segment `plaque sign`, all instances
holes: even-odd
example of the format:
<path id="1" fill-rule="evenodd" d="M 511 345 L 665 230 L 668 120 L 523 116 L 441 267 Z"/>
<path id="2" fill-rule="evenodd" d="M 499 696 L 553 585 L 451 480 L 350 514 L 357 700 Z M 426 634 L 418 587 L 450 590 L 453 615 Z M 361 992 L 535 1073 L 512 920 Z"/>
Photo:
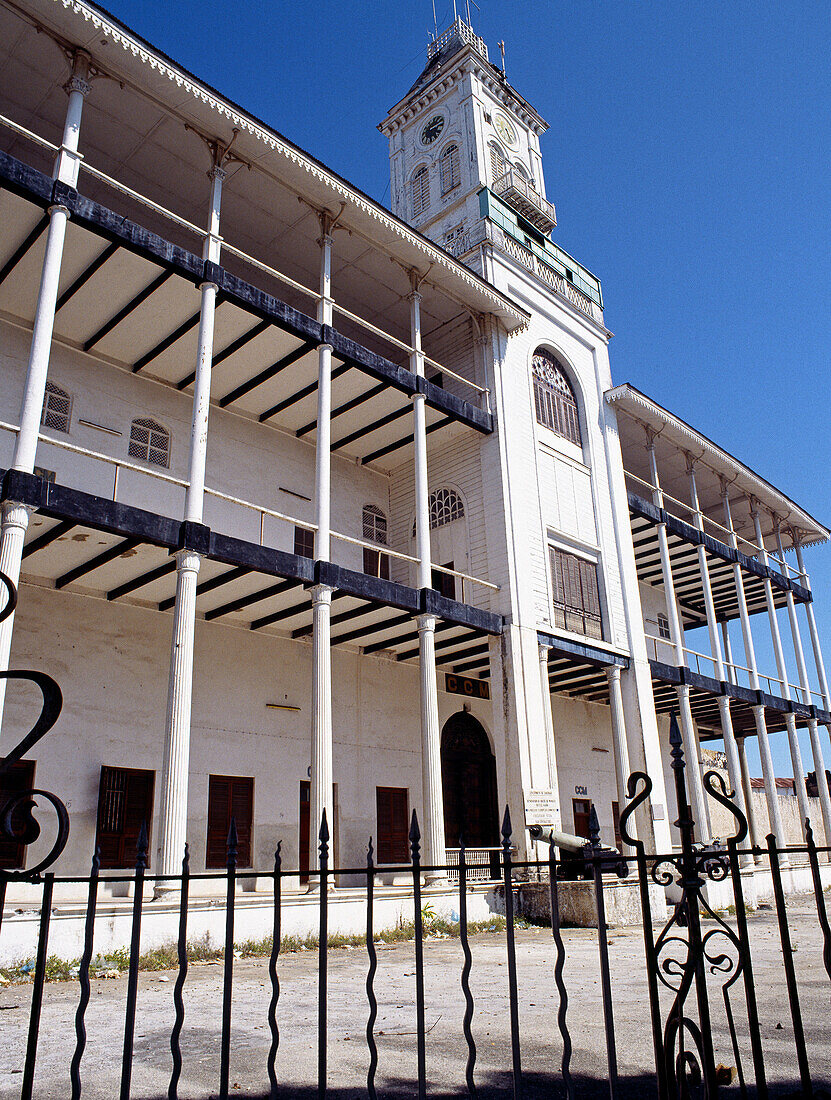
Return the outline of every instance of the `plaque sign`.
<path id="1" fill-rule="evenodd" d="M 448 693 L 461 695 L 474 698 L 490 699 L 489 683 L 485 680 L 481 680 L 454 674 L 445 674 L 445 686 Z"/>
<path id="2" fill-rule="evenodd" d="M 558 818 L 557 811 L 557 798 L 554 789 L 530 790 L 524 793 L 524 798 L 526 825 L 553 825 Z"/>

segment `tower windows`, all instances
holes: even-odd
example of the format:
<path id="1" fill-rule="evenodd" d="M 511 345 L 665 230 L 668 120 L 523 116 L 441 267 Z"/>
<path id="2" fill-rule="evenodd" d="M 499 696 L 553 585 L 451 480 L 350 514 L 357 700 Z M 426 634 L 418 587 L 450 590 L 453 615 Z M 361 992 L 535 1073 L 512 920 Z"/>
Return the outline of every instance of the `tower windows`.
<path id="1" fill-rule="evenodd" d="M 504 175 L 507 169 L 506 157 L 500 145 L 495 142 L 489 142 L 489 155 L 492 185 Z"/>
<path id="2" fill-rule="evenodd" d="M 564 371 L 552 354 L 544 349 L 537 349 L 532 360 L 534 395 L 537 422 L 578 446 L 582 445 L 577 404 L 572 388 Z"/>
<path id="3" fill-rule="evenodd" d="M 41 419 L 42 426 L 65 433 L 69 433 L 71 417 L 71 398 L 69 393 L 53 383 L 48 381 L 46 384 Z"/>
<path id="4" fill-rule="evenodd" d="M 413 175 L 411 183 L 412 207 L 413 218 L 417 218 L 424 214 L 429 207 L 430 201 L 429 172 L 425 164 L 417 169 Z"/>
<path id="5" fill-rule="evenodd" d="M 128 449 L 129 456 L 163 468 L 168 468 L 170 463 L 170 434 L 161 424 L 151 419 L 136 419 L 131 423 L 130 438 Z"/>
<path id="6" fill-rule="evenodd" d="M 387 517 L 381 509 L 374 505 L 365 505 L 362 512 L 362 531 L 364 539 L 375 543 L 381 546 L 388 546 L 388 524 Z M 385 579 L 389 579 L 389 557 L 378 549 L 364 546 L 363 551 L 363 572 L 368 575 Z"/>
<path id="7" fill-rule="evenodd" d="M 440 162 L 440 182 L 442 195 L 446 195 L 460 184 L 460 162 L 458 145 L 452 143 L 443 151 Z"/>

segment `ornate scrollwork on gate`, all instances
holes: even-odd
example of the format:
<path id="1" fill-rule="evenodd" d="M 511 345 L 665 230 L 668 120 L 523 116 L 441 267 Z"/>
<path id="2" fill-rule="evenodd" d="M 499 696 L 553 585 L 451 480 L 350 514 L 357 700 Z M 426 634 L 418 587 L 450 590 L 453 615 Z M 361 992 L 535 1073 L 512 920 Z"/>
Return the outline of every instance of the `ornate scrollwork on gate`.
<path id="1" fill-rule="evenodd" d="M 38 797 L 49 803 L 55 812 L 57 820 L 56 837 L 49 851 L 36 865 L 23 872 L 3 871 L 4 877 L 29 879 L 39 874 L 58 858 L 67 844 L 70 829 L 68 812 L 63 802 L 54 793 L 41 789 L 33 788 L 15 793 L 6 804 L 0 817 L 0 838 L 27 845 L 34 843 L 41 835 L 41 826 L 34 814 Z M 61 713 L 63 700 L 59 685 L 51 676 L 35 670 L 0 671 L 0 678 L 7 680 L 23 680 L 33 682 L 41 692 L 43 701 L 40 715 L 28 733 L 0 762 L 0 779 L 9 774 L 31 748 L 51 730 Z M 0 572 L 0 582 L 4 590 L 5 603 L 0 611 L 0 624 L 12 615 L 17 603 L 17 588 L 9 577 Z"/>
<path id="2" fill-rule="evenodd" d="M 659 935 L 653 940 L 650 928 L 647 935 L 647 965 L 653 973 L 653 1039 L 666 1095 L 685 1098 L 695 1095 L 714 1099 L 718 1090 L 707 983 L 720 987 L 731 1039 L 732 1051 L 742 1088 L 744 1083 L 730 992 L 745 969 L 746 948 L 736 931 L 712 908 L 703 890 L 708 882 L 719 883 L 738 870 L 736 850 L 747 834 L 747 822 L 720 774 L 710 771 L 703 777 L 707 793 L 727 809 L 736 822 L 736 831 L 724 848 L 719 841 L 704 846 L 695 842 L 694 824 L 684 782 L 684 757 L 680 734 L 673 715 L 670 732 L 681 850 L 670 854 L 646 856 L 643 842 L 630 834 L 628 826 L 636 809 L 648 801 L 653 785 L 649 775 L 636 771 L 628 781 L 629 802 L 620 818 L 621 837 L 635 849 L 641 877 L 665 888 L 674 883 L 681 887 L 681 897 Z M 669 1012 L 663 1020 L 658 993 L 658 981 L 674 995 Z M 697 1019 L 691 1015 L 694 993 Z M 702 930 L 702 919 L 714 925 Z"/>

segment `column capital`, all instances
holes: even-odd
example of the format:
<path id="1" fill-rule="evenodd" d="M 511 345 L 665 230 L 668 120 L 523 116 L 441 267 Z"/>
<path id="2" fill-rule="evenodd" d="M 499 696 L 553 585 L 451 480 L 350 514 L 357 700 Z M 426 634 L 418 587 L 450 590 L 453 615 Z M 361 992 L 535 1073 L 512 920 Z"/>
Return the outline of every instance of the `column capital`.
<path id="1" fill-rule="evenodd" d="M 217 181 L 220 183 L 224 183 L 227 178 L 227 172 L 218 164 L 214 164 L 211 169 L 208 170 L 206 174 L 211 181 Z"/>
<path id="2" fill-rule="evenodd" d="M 420 634 L 426 631 L 435 631 L 437 619 L 435 615 L 427 613 L 422 613 L 417 616 L 417 621 L 418 633 Z"/>
<path id="3" fill-rule="evenodd" d="M 177 572 L 189 572 L 198 573 L 200 569 L 202 560 L 202 556 L 199 552 L 185 548 L 178 551 L 174 555 L 177 560 Z"/>
<path id="4" fill-rule="evenodd" d="M 610 684 L 620 681 L 621 671 L 621 666 L 617 664 L 613 664 L 606 667 L 605 673 Z"/>
<path id="5" fill-rule="evenodd" d="M 321 603 L 331 604 L 332 595 L 334 590 L 331 586 L 323 584 L 318 584 L 312 587 L 312 595 L 313 605 Z"/>
<path id="6" fill-rule="evenodd" d="M 30 517 L 34 509 L 29 505 L 14 501 L 3 501 L 1 511 L 3 528 L 16 527 L 21 529 L 25 532 L 28 527 Z"/>
<path id="7" fill-rule="evenodd" d="M 538 651 L 539 659 L 541 663 L 545 662 L 547 664 L 550 647 L 542 643 L 538 643 Z"/>
<path id="8" fill-rule="evenodd" d="M 91 83 L 85 79 L 77 75 L 73 74 L 64 85 L 63 88 L 68 95 L 74 92 L 81 94 L 85 99 L 91 91 Z"/>

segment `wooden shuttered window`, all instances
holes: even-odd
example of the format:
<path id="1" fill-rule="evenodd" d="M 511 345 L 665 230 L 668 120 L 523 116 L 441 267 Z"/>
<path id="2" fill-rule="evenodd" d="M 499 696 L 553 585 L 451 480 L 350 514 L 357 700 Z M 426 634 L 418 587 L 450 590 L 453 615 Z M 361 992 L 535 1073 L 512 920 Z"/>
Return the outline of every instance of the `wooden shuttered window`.
<path id="1" fill-rule="evenodd" d="M 553 595 L 554 621 L 558 627 L 596 639 L 602 639 L 602 624 L 596 563 L 584 559 L 553 547 L 550 549 Z"/>
<path id="2" fill-rule="evenodd" d="M 146 824 L 149 842 L 152 819 L 155 772 L 149 770 L 131 769 L 102 766 L 100 774 L 96 839 L 96 844 L 100 851 L 100 864 L 102 869 L 117 869 L 133 867 L 136 860 L 138 839 L 142 824 Z M 150 850 L 148 846 L 148 867 Z"/>
<path id="3" fill-rule="evenodd" d="M 377 820 L 377 864 L 405 864 L 409 862 L 408 788 L 376 787 Z"/>
<path id="4" fill-rule="evenodd" d="M 209 780 L 207 842 L 206 847 L 206 868 L 226 867 L 227 860 L 227 840 L 232 816 L 235 820 L 238 838 L 238 848 L 237 865 L 243 867 L 251 866 L 251 840 L 253 809 L 253 795 L 254 781 L 252 777 L 223 776 L 210 775 Z"/>
<path id="5" fill-rule="evenodd" d="M 34 787 L 35 765 L 34 761 L 19 761 L 11 767 L 9 772 L 0 777 L 0 818 L 4 815 L 9 803 L 24 792 Z M 3 837 L 0 840 L 0 868 L 8 870 L 20 870 L 24 868 L 26 845 L 21 841 Z M 19 809 L 12 814 L 12 828 L 16 832 L 24 825 L 24 819 Z"/>

